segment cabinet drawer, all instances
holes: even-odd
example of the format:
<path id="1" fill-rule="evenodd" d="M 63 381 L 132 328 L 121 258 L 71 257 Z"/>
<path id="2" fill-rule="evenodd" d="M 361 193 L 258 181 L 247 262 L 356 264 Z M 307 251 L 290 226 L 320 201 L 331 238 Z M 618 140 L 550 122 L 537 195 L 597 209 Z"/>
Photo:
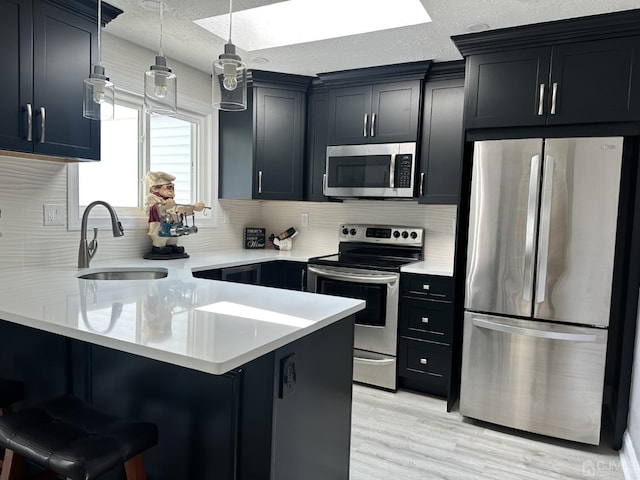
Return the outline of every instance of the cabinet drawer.
<path id="1" fill-rule="evenodd" d="M 453 278 L 449 277 L 413 274 L 402 274 L 401 283 L 401 295 L 417 295 L 424 298 L 446 301 L 452 301 L 454 285 Z"/>
<path id="2" fill-rule="evenodd" d="M 407 339 L 401 339 L 399 347 L 399 376 L 411 379 L 412 384 L 418 386 L 421 391 L 438 395 L 446 395 L 450 374 L 450 347 L 433 343 Z"/>
<path id="3" fill-rule="evenodd" d="M 447 344 L 451 345 L 453 328 L 453 305 L 448 302 L 443 302 L 403 297 L 400 301 L 400 335 Z"/>

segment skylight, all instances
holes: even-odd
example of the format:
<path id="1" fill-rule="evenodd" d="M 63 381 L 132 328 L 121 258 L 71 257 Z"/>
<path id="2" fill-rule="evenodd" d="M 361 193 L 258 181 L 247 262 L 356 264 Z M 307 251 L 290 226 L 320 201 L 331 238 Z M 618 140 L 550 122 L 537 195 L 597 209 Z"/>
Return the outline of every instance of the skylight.
<path id="1" fill-rule="evenodd" d="M 264 6 L 232 13 L 233 24 L 232 35 L 233 44 L 245 51 L 251 51 L 328 39 L 426 23 L 432 20 L 419 0 L 289 0 Z M 229 38 L 229 13 L 218 16 L 195 20 L 195 23 L 225 40 Z"/>

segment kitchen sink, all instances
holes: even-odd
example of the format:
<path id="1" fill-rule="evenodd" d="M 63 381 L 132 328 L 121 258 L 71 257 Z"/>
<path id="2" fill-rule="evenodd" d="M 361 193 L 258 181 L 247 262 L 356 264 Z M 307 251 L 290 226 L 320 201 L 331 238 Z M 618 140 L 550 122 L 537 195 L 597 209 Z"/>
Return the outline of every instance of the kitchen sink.
<path id="1" fill-rule="evenodd" d="M 168 273 L 167 269 L 161 268 L 113 268 L 111 269 L 99 270 L 78 274 L 76 278 L 91 280 L 150 280 L 159 279 L 167 277 Z"/>

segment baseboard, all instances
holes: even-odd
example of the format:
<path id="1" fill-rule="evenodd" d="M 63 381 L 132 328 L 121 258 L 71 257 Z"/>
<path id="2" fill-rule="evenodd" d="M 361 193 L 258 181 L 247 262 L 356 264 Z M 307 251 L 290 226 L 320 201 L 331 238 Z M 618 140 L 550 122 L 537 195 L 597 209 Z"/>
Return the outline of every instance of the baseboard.
<path id="1" fill-rule="evenodd" d="M 626 479 L 632 480 L 640 478 L 640 463 L 630 436 L 628 430 L 624 433 L 623 441 L 623 445 L 620 451 L 620 460 L 625 480 Z"/>

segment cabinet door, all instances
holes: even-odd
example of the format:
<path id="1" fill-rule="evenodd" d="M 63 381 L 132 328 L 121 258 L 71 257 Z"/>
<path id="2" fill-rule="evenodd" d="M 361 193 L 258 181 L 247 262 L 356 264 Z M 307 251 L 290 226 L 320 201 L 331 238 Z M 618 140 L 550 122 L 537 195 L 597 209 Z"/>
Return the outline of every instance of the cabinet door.
<path id="1" fill-rule="evenodd" d="M 373 85 L 372 93 L 371 116 L 369 122 L 369 142 L 381 143 L 392 142 L 413 142 L 417 141 L 420 106 L 420 80 Z"/>
<path id="2" fill-rule="evenodd" d="M 630 121 L 640 119 L 640 76 L 636 70 L 640 62 L 640 37 L 631 37 L 558 46 L 553 48 L 550 86 L 551 92 L 547 120 L 547 124 L 592 123 L 619 121 Z"/>
<path id="3" fill-rule="evenodd" d="M 371 85 L 329 90 L 328 138 L 328 145 L 362 144 L 369 141 L 371 106 Z"/>
<path id="4" fill-rule="evenodd" d="M 304 151 L 304 124 L 306 116 L 305 94 L 302 92 L 258 87 L 254 93 L 256 102 L 255 119 L 255 168 L 254 199 L 302 200 L 302 167 Z"/>
<path id="5" fill-rule="evenodd" d="M 306 183 L 305 200 L 316 201 L 326 201 L 329 199 L 324 194 L 324 179 L 326 164 L 327 130 L 328 106 L 328 92 L 319 92 L 310 94 L 309 105 L 307 139 L 307 174 Z"/>
<path id="6" fill-rule="evenodd" d="M 465 106 L 465 127 L 470 128 L 482 128 L 516 126 L 544 125 L 546 120 L 544 105 L 544 99 L 548 93 L 546 87 L 549 77 L 550 47 L 539 48 L 470 56 L 467 64 L 468 84 L 468 94 Z"/>
<path id="7" fill-rule="evenodd" d="M 460 185 L 463 149 L 464 79 L 454 80 L 433 82 L 427 83 L 425 87 L 419 181 L 420 189 L 418 203 L 449 204 L 457 204 Z"/>
<path id="8" fill-rule="evenodd" d="M 61 10 L 46 2 L 35 0 L 34 5 L 34 145 L 34 153 L 100 160 L 100 123 L 83 118 L 83 80 L 91 73 L 92 57 L 96 25 L 65 10 Z"/>
<path id="9" fill-rule="evenodd" d="M 3 66 L 3 78 L 0 90 L 0 149 L 4 149 L 31 152 L 32 145 L 27 139 L 27 105 L 32 103 L 32 50 L 31 1 L 17 0 L 0 0 L 0 56 Z"/>

